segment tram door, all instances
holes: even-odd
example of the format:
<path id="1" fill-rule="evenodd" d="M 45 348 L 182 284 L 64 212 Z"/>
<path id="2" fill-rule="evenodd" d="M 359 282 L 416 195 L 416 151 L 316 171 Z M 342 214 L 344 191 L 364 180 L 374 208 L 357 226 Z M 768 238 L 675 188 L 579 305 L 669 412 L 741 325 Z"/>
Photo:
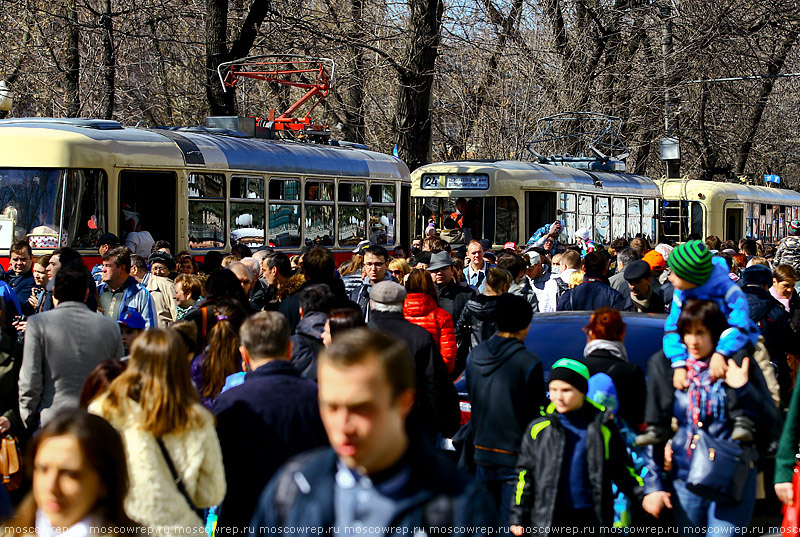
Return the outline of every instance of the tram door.
<path id="1" fill-rule="evenodd" d="M 735 242 L 742 238 L 743 220 L 743 209 L 734 209 L 726 208 L 725 215 L 725 240 L 731 240 Z"/>
<path id="2" fill-rule="evenodd" d="M 176 245 L 176 214 L 177 210 L 176 195 L 176 175 L 172 172 L 123 170 L 120 175 L 119 205 L 120 217 L 120 229 L 121 237 L 131 230 L 131 215 L 135 213 L 142 231 L 148 231 L 156 241 L 161 240 L 167 240 L 175 249 Z"/>
<path id="3" fill-rule="evenodd" d="M 536 230 L 545 225 L 554 222 L 556 218 L 556 192 L 532 191 L 526 193 L 526 204 L 527 224 L 525 239 L 531 236 Z"/>

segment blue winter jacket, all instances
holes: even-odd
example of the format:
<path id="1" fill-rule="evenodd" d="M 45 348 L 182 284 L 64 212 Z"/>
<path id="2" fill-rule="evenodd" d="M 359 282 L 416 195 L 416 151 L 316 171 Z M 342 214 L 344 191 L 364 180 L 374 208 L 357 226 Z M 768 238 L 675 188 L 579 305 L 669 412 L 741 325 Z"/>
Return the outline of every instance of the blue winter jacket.
<path id="1" fill-rule="evenodd" d="M 716 302 L 727 321 L 729 326 L 722 334 L 715 350 L 726 358 L 744 348 L 748 343 L 754 345 L 758 338 L 759 332 L 756 326 L 750 318 L 748 300 L 741 288 L 730 279 L 728 265 L 722 257 L 712 257 L 713 268 L 710 278 L 705 284 L 689 290 L 675 290 L 669 314 L 665 322 L 663 342 L 664 353 L 670 360 L 673 368 L 685 367 L 688 352 L 677 331 L 677 323 L 684 302 L 690 299 L 710 300 Z"/>

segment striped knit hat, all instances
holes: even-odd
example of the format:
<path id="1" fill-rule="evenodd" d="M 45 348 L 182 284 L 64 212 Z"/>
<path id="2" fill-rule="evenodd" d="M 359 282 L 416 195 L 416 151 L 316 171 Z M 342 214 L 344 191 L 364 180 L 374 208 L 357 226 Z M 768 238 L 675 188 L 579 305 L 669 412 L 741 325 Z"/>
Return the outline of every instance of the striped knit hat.
<path id="1" fill-rule="evenodd" d="M 800 220 L 794 220 L 790 222 L 789 227 L 789 234 L 795 236 L 800 235 Z"/>
<path id="2" fill-rule="evenodd" d="M 711 275 L 713 267 L 712 262 L 712 255 L 708 250 L 703 242 L 699 240 L 691 240 L 674 248 L 669 258 L 668 265 L 672 272 L 682 279 L 699 286 L 707 282 Z"/>

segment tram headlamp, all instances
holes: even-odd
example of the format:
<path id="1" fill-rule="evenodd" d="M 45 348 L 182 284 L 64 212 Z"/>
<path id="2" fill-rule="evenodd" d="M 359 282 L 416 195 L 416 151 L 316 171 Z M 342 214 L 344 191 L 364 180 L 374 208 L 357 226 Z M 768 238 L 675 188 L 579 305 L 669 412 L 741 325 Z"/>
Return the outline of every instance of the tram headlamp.
<path id="1" fill-rule="evenodd" d="M 4 81 L 0 81 L 0 111 L 5 112 L 10 111 L 12 105 L 12 101 L 11 94 Z"/>

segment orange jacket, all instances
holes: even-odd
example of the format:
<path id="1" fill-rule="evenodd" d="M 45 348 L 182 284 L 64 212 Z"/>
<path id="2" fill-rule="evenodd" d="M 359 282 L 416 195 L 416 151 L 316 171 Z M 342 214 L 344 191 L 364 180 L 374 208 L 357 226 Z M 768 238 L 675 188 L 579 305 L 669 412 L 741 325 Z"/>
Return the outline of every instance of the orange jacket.
<path id="1" fill-rule="evenodd" d="M 457 347 L 453 319 L 445 310 L 437 306 L 432 297 L 424 293 L 410 293 L 405 299 L 403 311 L 405 318 L 410 322 L 426 329 L 432 336 L 439 349 L 449 373 L 453 371 L 455 364 L 457 352 Z"/>

